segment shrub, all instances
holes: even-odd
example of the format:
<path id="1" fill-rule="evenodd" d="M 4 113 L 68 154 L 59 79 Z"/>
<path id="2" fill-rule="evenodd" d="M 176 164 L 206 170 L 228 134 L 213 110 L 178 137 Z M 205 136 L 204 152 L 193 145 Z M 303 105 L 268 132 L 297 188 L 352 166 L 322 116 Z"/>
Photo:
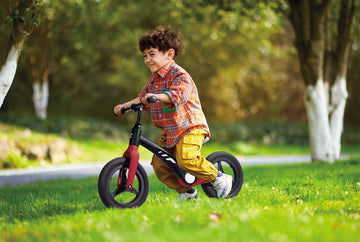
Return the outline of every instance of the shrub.
<path id="1" fill-rule="evenodd" d="M 34 130 L 47 133 L 55 133 L 61 136 L 75 139 L 84 138 L 96 138 L 120 141 L 127 141 L 133 122 L 134 115 L 128 117 L 128 119 L 124 119 L 117 123 L 110 122 L 92 118 L 72 117 L 50 117 L 45 120 L 40 120 L 32 114 L 26 114 L 0 113 L 0 121 L 11 124 L 25 127 Z M 280 123 L 270 122 L 264 123 L 256 122 L 252 123 L 242 122 L 236 123 L 218 123 L 210 124 L 210 128 L 212 135 L 212 142 L 229 144 L 235 142 L 242 142 L 256 144 L 308 144 L 309 140 L 307 124 L 299 123 Z M 360 130 L 349 127 L 345 127 L 342 139 L 343 144 L 356 145 L 360 144 Z M 150 139 L 155 140 L 159 139 L 159 130 L 147 121 L 144 116 L 143 134 Z M 130 123 L 121 123 L 127 121 Z"/>
<path id="2" fill-rule="evenodd" d="M 4 169 L 17 168 L 21 168 L 29 166 L 29 164 L 26 158 L 23 157 L 20 153 L 13 151 L 9 151 L 5 160 L 0 160 L 1 168 Z"/>

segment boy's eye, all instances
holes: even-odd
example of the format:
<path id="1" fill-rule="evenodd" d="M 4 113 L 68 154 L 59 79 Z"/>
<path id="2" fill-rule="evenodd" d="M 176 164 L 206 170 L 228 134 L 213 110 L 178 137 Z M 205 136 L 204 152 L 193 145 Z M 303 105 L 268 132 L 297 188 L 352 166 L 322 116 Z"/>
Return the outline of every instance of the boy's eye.
<path id="1" fill-rule="evenodd" d="M 155 56 L 155 54 L 152 54 L 152 53 L 148 55 L 144 55 L 144 59 L 145 58 L 149 56 Z"/>

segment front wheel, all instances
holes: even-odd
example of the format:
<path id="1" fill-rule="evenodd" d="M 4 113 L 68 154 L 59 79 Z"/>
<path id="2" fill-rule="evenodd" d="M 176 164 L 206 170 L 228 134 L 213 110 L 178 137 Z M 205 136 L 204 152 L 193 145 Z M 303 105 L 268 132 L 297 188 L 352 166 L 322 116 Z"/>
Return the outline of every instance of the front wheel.
<path id="1" fill-rule="evenodd" d="M 105 165 L 100 173 L 98 181 L 98 192 L 102 201 L 106 207 L 127 208 L 137 207 L 142 205 L 146 201 L 149 191 L 149 181 L 146 173 L 144 169 L 141 164 L 138 164 L 133 184 L 133 188 L 129 191 L 126 186 L 127 185 L 129 166 L 129 161 L 123 157 L 119 157 L 121 158 L 116 158 L 110 161 Z"/>
<path id="2" fill-rule="evenodd" d="M 232 175 L 233 181 L 232 188 L 227 198 L 235 197 L 240 192 L 243 182 L 243 173 L 242 168 L 239 161 L 231 153 L 221 151 L 210 154 L 206 159 L 210 162 L 221 172 L 228 175 Z M 201 185 L 206 195 L 212 198 L 217 198 L 217 194 L 214 188 L 210 183 L 206 183 Z"/>

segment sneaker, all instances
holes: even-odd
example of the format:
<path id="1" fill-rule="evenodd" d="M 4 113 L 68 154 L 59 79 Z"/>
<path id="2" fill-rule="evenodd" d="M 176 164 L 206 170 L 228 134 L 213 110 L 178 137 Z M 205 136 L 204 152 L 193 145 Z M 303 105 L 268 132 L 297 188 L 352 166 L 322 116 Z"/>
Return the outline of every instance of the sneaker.
<path id="1" fill-rule="evenodd" d="M 189 193 L 187 192 L 179 194 L 178 199 L 177 197 L 176 201 L 189 200 L 196 200 L 198 198 L 198 194 L 197 190 L 193 190 L 195 191 L 193 193 Z"/>
<path id="2" fill-rule="evenodd" d="M 231 190 L 232 186 L 232 177 L 229 175 L 219 172 L 218 176 L 212 183 L 217 193 L 218 198 L 226 198 L 229 194 Z"/>

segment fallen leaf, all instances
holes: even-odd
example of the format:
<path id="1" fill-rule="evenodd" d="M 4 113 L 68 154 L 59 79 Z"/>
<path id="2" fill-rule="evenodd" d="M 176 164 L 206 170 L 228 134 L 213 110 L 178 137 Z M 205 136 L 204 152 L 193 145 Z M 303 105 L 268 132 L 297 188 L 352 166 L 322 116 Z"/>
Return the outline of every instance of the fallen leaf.
<path id="1" fill-rule="evenodd" d="M 179 215 L 175 217 L 175 221 L 178 222 L 183 222 L 184 220 L 184 219 L 183 215 Z"/>
<path id="2" fill-rule="evenodd" d="M 215 222 L 219 221 L 221 217 L 222 216 L 218 213 L 216 212 L 212 212 L 214 213 L 211 213 L 208 215 L 210 219 L 211 220 Z"/>

